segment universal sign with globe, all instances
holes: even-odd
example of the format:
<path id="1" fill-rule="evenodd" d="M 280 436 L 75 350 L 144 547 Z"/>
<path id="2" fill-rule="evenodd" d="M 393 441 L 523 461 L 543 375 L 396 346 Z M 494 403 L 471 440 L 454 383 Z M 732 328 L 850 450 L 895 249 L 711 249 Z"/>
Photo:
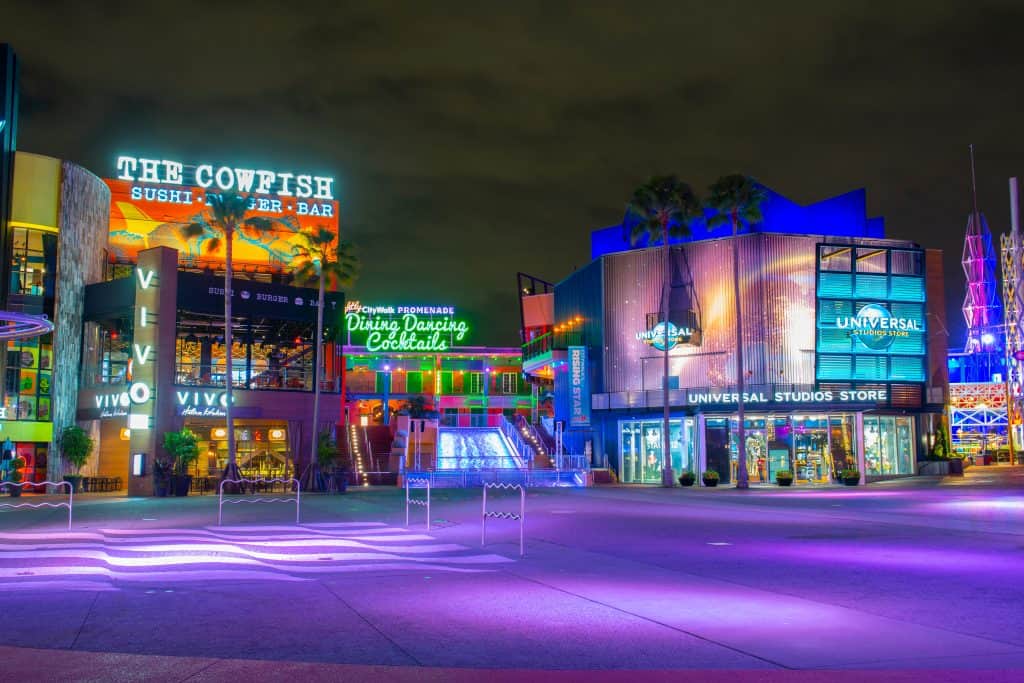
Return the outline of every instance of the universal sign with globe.
<path id="1" fill-rule="evenodd" d="M 679 344 L 684 344 L 690 342 L 694 331 L 688 327 L 679 327 L 671 322 L 660 322 L 650 329 L 636 334 L 637 339 L 661 351 L 665 351 L 666 347 L 670 350 Z"/>
<path id="2" fill-rule="evenodd" d="M 923 332 L 922 322 L 910 318 L 896 317 L 882 304 L 873 303 L 862 306 L 855 316 L 841 316 L 836 319 L 836 328 L 850 330 L 850 334 L 868 348 L 877 351 L 889 348 L 898 337 L 908 337 L 911 332 Z"/>

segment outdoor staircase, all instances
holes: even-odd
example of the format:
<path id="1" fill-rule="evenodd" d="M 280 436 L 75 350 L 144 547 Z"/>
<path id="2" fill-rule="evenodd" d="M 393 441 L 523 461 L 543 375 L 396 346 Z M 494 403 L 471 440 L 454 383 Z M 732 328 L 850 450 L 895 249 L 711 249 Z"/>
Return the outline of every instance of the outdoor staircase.
<path id="1" fill-rule="evenodd" d="M 536 433 L 542 442 L 545 448 L 548 453 L 554 453 L 556 446 L 554 437 L 547 429 L 542 421 L 536 425 L 532 425 Z"/>
<path id="2" fill-rule="evenodd" d="M 534 455 L 533 462 L 533 467 L 543 469 L 555 469 L 555 464 L 552 457 L 553 448 L 549 447 L 544 438 L 536 426 L 530 423 L 523 416 L 518 415 L 515 422 L 515 426 L 524 442 L 532 447 Z"/>
<path id="3" fill-rule="evenodd" d="M 349 432 L 346 439 L 339 441 L 339 450 L 342 457 L 350 460 L 352 464 L 351 471 L 354 478 L 353 483 L 357 485 L 363 483 L 365 477 L 366 467 L 366 462 L 364 450 L 361 441 L 360 428 L 353 424 L 349 426 Z"/>

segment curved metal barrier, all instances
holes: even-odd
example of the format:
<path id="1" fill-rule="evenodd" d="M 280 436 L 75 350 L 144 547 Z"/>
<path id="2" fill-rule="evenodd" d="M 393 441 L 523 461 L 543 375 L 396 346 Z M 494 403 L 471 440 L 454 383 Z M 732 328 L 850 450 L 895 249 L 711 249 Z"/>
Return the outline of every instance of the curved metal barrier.
<path id="1" fill-rule="evenodd" d="M 264 479 L 243 479 L 222 479 L 218 487 L 218 525 L 222 525 L 222 509 L 225 502 L 229 504 L 252 503 L 272 503 L 279 502 L 290 503 L 294 501 L 295 505 L 295 523 L 300 524 L 300 509 L 301 487 L 300 482 L 294 478 Z M 226 483 L 237 484 L 257 484 L 290 483 L 294 485 L 295 496 L 283 498 L 240 498 L 232 497 L 225 501 L 224 496 L 224 487 Z"/>
<path id="2" fill-rule="evenodd" d="M 410 510 L 410 506 L 421 506 L 426 508 L 426 514 L 427 530 L 430 530 L 431 520 L 431 514 L 430 510 L 431 500 L 431 483 L 429 479 L 425 478 L 406 478 L 404 483 L 405 493 L 405 507 L 406 517 L 405 526 L 409 527 Z M 410 498 L 410 489 L 426 489 L 426 498 Z"/>
<path id="3" fill-rule="evenodd" d="M 22 488 L 29 486 L 35 487 L 44 485 L 49 486 L 60 487 L 68 486 L 68 498 L 67 502 L 54 503 L 50 502 L 28 503 L 10 504 L 12 503 L 0 503 L 0 508 L 24 509 L 61 508 L 67 508 L 68 512 L 68 531 L 72 529 L 73 487 L 71 483 L 64 481 L 60 482 L 46 481 L 41 482 L 23 482 L 19 483 L 11 482 L 3 482 L 0 488 L 16 486 Z"/>
<path id="4" fill-rule="evenodd" d="M 483 486 L 482 513 L 481 546 L 485 546 L 486 538 L 486 526 L 488 518 L 519 521 L 520 531 L 520 557 L 525 556 L 524 534 L 525 526 L 525 487 L 519 484 L 485 483 Z M 488 489 L 503 490 L 518 490 L 520 494 L 520 508 L 519 513 L 498 511 L 489 511 L 487 507 Z"/>

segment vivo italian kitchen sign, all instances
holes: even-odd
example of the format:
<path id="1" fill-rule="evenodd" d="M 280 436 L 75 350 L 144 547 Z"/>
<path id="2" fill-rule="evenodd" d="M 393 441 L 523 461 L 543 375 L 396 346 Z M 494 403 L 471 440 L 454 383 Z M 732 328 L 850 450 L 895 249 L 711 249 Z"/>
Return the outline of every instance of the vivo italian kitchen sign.
<path id="1" fill-rule="evenodd" d="M 175 394 L 177 413 L 182 416 L 197 417 L 226 417 L 227 395 L 226 391 L 197 391 L 177 390 Z"/>

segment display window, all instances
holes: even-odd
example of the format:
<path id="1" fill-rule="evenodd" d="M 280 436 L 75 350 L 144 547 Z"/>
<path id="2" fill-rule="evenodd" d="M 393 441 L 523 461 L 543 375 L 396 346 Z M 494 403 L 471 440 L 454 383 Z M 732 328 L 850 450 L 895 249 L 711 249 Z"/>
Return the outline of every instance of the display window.
<path id="1" fill-rule="evenodd" d="M 866 475 L 873 476 L 904 475 L 913 474 L 914 456 L 913 452 L 914 438 L 913 418 L 908 416 L 864 415 L 864 445 L 866 468 Z"/>
<path id="2" fill-rule="evenodd" d="M 29 421 L 51 421 L 52 349 L 52 333 L 40 337 L 22 340 L 8 340 L 7 345 L 4 393 L 4 405 L 7 419 L 13 419 Z"/>
<path id="3" fill-rule="evenodd" d="M 663 420 L 644 420 L 642 421 L 623 421 L 619 423 L 621 450 L 619 479 L 624 483 L 660 483 L 662 470 L 664 466 Z M 688 470 L 696 472 L 696 460 L 694 456 L 695 419 L 691 418 L 670 420 L 669 439 L 672 467 L 675 473 Z"/>
<path id="4" fill-rule="evenodd" d="M 244 478 L 284 478 L 293 476 L 292 455 L 290 451 L 288 428 L 286 424 L 272 421 L 248 421 L 236 420 L 234 428 L 238 466 Z M 185 425 L 199 436 L 199 456 L 193 474 L 197 476 L 219 476 L 228 463 L 227 430 L 223 422 L 185 420 Z"/>
<path id="5" fill-rule="evenodd" d="M 790 415 L 758 415 L 746 416 L 744 422 L 748 482 L 774 485 L 778 473 L 782 471 L 792 472 L 795 484 L 826 484 L 838 479 L 842 468 L 857 467 L 852 414 L 815 415 L 794 414 Z M 736 481 L 738 468 L 738 418 L 734 416 L 727 421 L 723 418 L 707 418 L 706 423 L 706 436 L 708 469 L 718 470 L 723 483 Z M 728 467 L 724 467 L 726 447 L 728 451 Z"/>

